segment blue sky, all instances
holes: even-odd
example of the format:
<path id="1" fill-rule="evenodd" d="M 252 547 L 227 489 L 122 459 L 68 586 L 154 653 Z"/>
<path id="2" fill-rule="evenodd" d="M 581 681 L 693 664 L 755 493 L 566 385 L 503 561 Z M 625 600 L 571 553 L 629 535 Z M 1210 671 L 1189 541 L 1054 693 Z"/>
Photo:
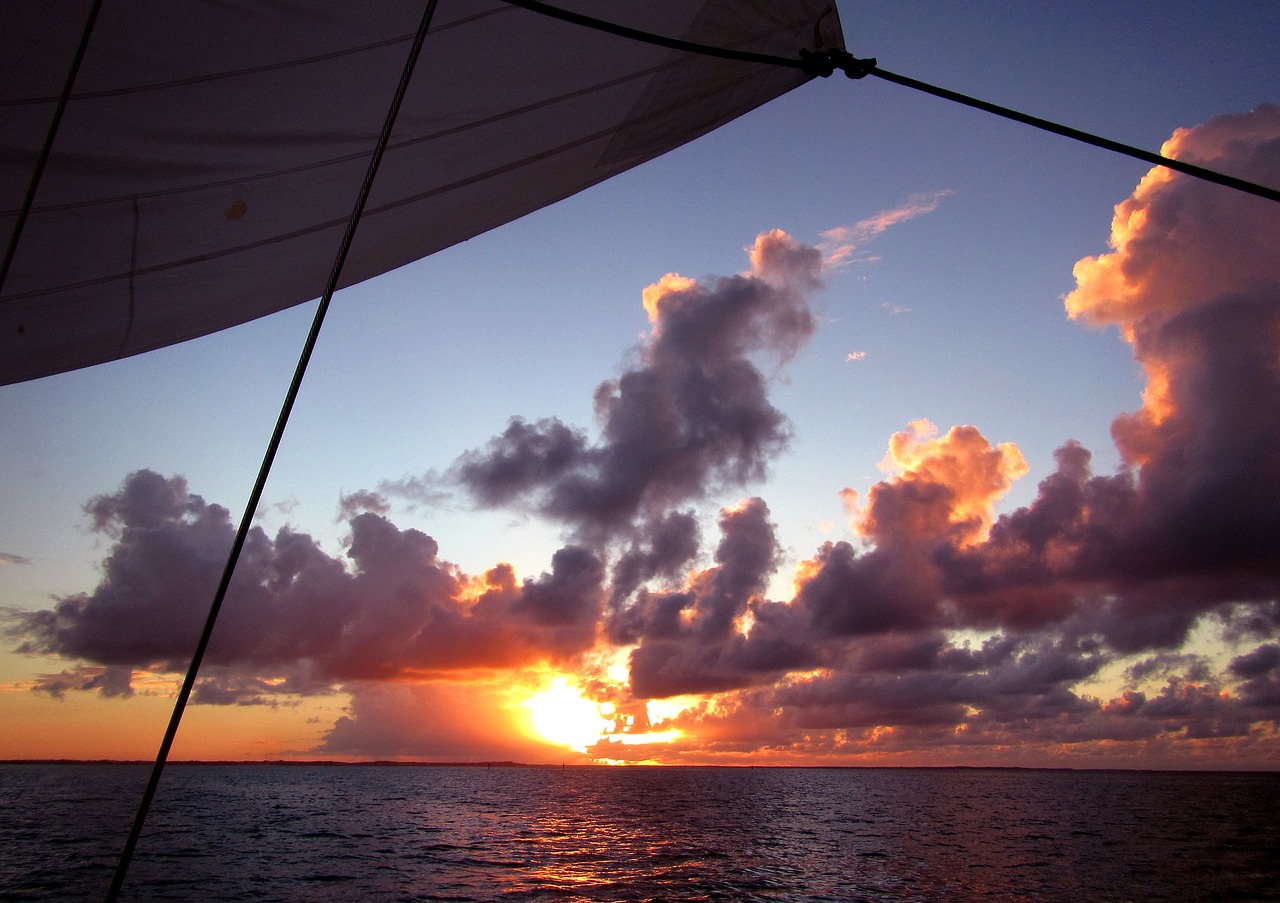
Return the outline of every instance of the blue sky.
<path id="1" fill-rule="evenodd" d="M 349 527 L 338 519 L 340 495 L 446 471 L 462 452 L 483 447 L 516 414 L 530 421 L 552 416 L 591 432 L 593 390 L 630 363 L 648 326 L 640 291 L 670 271 L 694 278 L 742 272 L 756 234 L 778 228 L 814 246 L 824 233 L 934 196 L 937 208 L 894 224 L 870 240 L 809 299 L 818 324 L 811 340 L 775 372 L 772 400 L 791 420 L 793 439 L 762 482 L 705 501 L 700 510 L 710 524 L 718 507 L 750 493 L 766 499 L 789 560 L 809 558 L 823 541 L 852 538 L 839 492 L 875 485 L 890 436 L 922 417 L 941 428 L 972 423 L 992 443 L 1015 442 L 1030 466 L 996 510 L 1025 506 L 1054 466 L 1053 451 L 1071 438 L 1093 451 L 1094 472 L 1108 475 L 1120 461 L 1109 431 L 1114 416 L 1141 407 L 1142 372 L 1115 328 L 1095 329 L 1069 319 L 1062 308 L 1076 260 L 1105 252 L 1113 206 L 1130 195 L 1147 166 L 868 78 L 854 82 L 838 75 L 808 85 L 671 154 L 554 206 L 337 295 L 266 491 L 259 522 L 271 531 L 287 523 L 313 535 L 329 554 L 340 555 Z M 110 541 L 88 530 L 82 506 L 140 468 L 186 477 L 191 491 L 240 513 L 309 321 L 308 305 L 216 335 L 88 370 L 0 388 L 0 479 L 6 487 L 0 551 L 26 562 L 0 567 L 0 605 L 28 610 L 47 607 L 51 597 L 92 590 Z M 1154 150 L 1176 129 L 1280 99 L 1280 7 L 1268 3 L 840 4 L 848 48 L 897 72 Z M 388 494 L 393 522 L 435 536 L 442 556 L 472 574 L 508 560 L 522 577 L 545 571 L 565 535 L 555 524 L 512 510 L 477 511 L 458 494 L 431 505 Z M 0 681 L 15 687 L 58 666 L 54 659 L 0 656 Z"/>

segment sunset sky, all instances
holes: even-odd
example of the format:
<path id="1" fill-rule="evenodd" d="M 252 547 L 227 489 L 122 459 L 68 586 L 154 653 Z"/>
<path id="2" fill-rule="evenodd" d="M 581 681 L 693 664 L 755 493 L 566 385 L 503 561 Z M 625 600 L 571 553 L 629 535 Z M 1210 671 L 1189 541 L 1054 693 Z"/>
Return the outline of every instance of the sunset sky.
<path id="1" fill-rule="evenodd" d="M 384 759 L 1280 769 L 1280 205 L 1195 181 L 879 81 L 816 80 L 680 150 L 561 203 L 336 296 L 177 744 L 177 759 Z M 314 308 L 308 305 L 219 334 L 110 364 L 0 389 L 0 758 L 153 758 Z M 840 2 L 848 48 L 888 69 L 1134 144 L 1280 188 L 1280 6 L 1272 3 L 914 4 Z"/>

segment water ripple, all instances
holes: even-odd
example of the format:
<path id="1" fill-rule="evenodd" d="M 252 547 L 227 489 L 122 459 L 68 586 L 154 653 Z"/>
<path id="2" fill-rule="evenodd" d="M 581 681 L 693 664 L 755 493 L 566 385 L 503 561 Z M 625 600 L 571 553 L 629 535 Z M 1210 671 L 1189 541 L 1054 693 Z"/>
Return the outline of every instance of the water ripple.
<path id="1" fill-rule="evenodd" d="M 532 903 L 631 903 L 635 901 L 809 901 L 1144 900 L 1280 900 L 1280 775 L 985 770 L 457 768 L 173 765 L 167 772 L 126 886 L 125 900 L 314 901 L 528 901 Z M 94 765 L 0 765 L 0 810 L 5 812 L 5 843 L 0 846 L 0 901 L 102 899 L 146 776 L 146 767 Z"/>

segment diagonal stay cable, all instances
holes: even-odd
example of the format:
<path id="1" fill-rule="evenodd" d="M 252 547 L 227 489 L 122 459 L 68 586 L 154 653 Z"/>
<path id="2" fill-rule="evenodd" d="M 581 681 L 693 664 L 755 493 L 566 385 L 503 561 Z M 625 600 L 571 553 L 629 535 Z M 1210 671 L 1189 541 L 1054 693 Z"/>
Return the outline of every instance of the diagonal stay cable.
<path id="1" fill-rule="evenodd" d="M 88 47 L 103 0 L 95 0 L 86 19 L 85 26 L 68 70 L 67 77 L 51 118 L 44 142 L 35 163 L 27 191 L 17 217 L 3 258 L 0 262 L 0 291 L 1 293 L 28 217 L 33 206 L 35 197 L 64 113 L 70 99 L 73 87 Z"/>
<path id="2" fill-rule="evenodd" d="M 416 34 L 331 270 L 325 291 L 318 306 L 248 500 L 203 629 L 179 693 L 138 811 L 118 864 L 107 898 L 108 903 L 117 900 L 188 700 L 258 505 L 325 317 L 358 226 L 434 13 L 438 0 L 428 0 Z"/>
<path id="3" fill-rule="evenodd" d="M 675 50 L 743 62 L 749 62 L 798 69 L 812 76 L 829 76 L 839 68 L 850 78 L 858 79 L 869 75 L 1084 143 L 1280 203 L 1280 191 L 1184 161 L 1168 157 L 927 83 L 880 68 L 876 59 L 857 59 L 844 50 L 800 50 L 796 58 L 718 47 L 654 34 L 549 5 L 538 0 L 504 0 L 510 5 L 592 29 Z"/>
<path id="4" fill-rule="evenodd" d="M 1274 201 L 1280 202 L 1280 191 L 1226 174 L 1125 144 L 950 90 L 882 69 L 872 59 L 866 73 L 890 82 L 983 111 L 1106 150 L 1126 155 L 1151 164 L 1161 166 L 1201 179 Z"/>
<path id="5" fill-rule="evenodd" d="M 803 61 L 779 56 L 702 44 L 652 33 L 567 10 L 534 0 L 505 0 L 508 4 L 553 18 L 625 38 L 680 51 L 744 62 L 752 62 L 801 69 L 805 68 Z"/>

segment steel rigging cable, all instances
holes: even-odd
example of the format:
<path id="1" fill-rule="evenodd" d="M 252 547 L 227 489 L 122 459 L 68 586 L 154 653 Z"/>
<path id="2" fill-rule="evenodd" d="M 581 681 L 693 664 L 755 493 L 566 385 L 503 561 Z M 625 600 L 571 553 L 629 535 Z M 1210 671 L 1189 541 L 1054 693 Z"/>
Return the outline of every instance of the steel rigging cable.
<path id="1" fill-rule="evenodd" d="M 592 29 L 681 51 L 726 59 L 794 68 L 816 76 L 828 77 L 838 69 L 854 80 L 869 75 L 1065 137 L 1273 201 L 1280 202 L 1280 191 L 1272 188 L 1132 146 L 927 83 L 880 68 L 875 58 L 859 59 L 843 50 L 800 50 L 797 58 L 792 58 L 710 46 L 654 34 L 551 6 L 536 0 L 504 0 L 508 4 Z"/>
<path id="2" fill-rule="evenodd" d="M 113 878 L 107 900 L 117 899 L 197 674 L 282 437 L 325 316 L 336 287 L 438 0 L 428 0 L 424 13 L 340 246 L 258 473 L 202 633 L 181 688 L 142 801 Z M 596 30 L 681 51 L 725 59 L 797 69 L 809 75 L 828 77 L 838 69 L 856 80 L 869 75 L 1104 149 L 1273 201 L 1280 201 L 1280 191 L 1115 141 L 881 69 L 875 59 L 857 59 L 844 50 L 800 50 L 796 59 L 706 45 L 657 35 L 550 6 L 537 0 L 504 0 L 508 4 Z M 97 17 L 102 0 L 94 0 L 4 256 L 0 263 L 0 287 L 7 275 Z"/>
<path id="3" fill-rule="evenodd" d="M 23 202 L 20 208 L 3 258 L 0 262 L 0 290 L 2 290 L 17 249 L 26 221 L 31 211 L 43 171 L 49 159 L 62 117 L 68 104 L 80 67 L 84 59 L 103 0 L 95 0 L 89 11 L 80 39 L 68 69 L 68 73 L 51 118 L 44 142 L 37 157 Z"/>
<path id="4" fill-rule="evenodd" d="M 178 696 L 137 814 L 119 861 L 107 898 L 108 903 L 117 900 L 188 700 L 255 514 L 309 362 L 366 204 L 437 5 L 438 0 L 428 0 L 379 137 L 373 150 L 366 173 L 333 263 L 324 293 L 319 303 L 248 500 L 203 629 Z"/>

